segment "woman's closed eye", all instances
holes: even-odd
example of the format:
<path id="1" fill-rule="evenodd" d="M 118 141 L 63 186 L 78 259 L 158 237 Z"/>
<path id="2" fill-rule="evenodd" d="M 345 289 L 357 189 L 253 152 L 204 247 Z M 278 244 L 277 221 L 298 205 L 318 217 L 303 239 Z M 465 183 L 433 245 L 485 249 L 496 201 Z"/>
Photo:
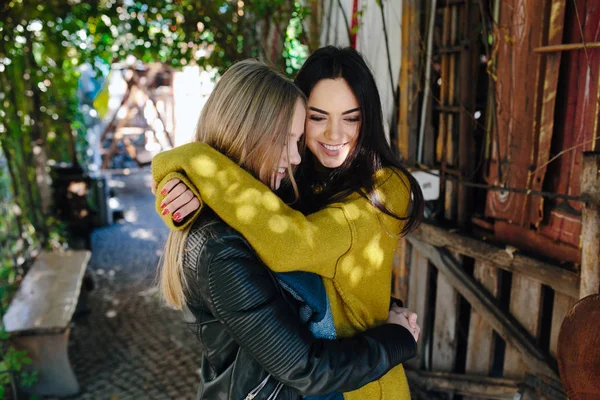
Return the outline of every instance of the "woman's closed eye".
<path id="1" fill-rule="evenodd" d="M 326 117 L 318 115 L 312 115 L 308 118 L 310 118 L 310 120 L 318 122 L 324 121 L 326 118 Z"/>
<path id="2" fill-rule="evenodd" d="M 359 116 L 355 116 L 357 117 L 351 117 L 345 118 L 345 121 L 353 123 L 360 122 L 360 120 L 361 120 Z"/>

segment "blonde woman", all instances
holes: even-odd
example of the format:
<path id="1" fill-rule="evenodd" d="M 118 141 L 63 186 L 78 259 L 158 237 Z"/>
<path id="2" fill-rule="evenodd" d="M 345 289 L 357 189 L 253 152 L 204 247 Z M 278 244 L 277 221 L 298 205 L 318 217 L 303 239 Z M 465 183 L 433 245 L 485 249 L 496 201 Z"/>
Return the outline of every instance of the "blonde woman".
<path id="1" fill-rule="evenodd" d="M 205 208 L 184 231 L 171 231 L 165 250 L 160 276 L 161 291 L 168 303 L 182 310 L 188 323 L 193 327 L 203 351 L 201 380 L 197 399 L 298 399 L 305 395 L 323 395 L 337 391 L 351 391 L 381 377 L 394 367 L 415 355 L 416 351 L 415 337 L 409 332 L 411 315 L 396 309 L 389 312 L 386 324 L 365 331 L 350 338 L 334 340 L 318 339 L 310 332 L 326 322 L 327 311 L 315 312 L 323 302 L 327 303 L 321 280 L 302 277 L 294 281 L 281 279 L 264 265 L 244 238 L 221 220 L 209 209 Z M 295 189 L 292 170 L 300 161 L 298 142 L 303 134 L 306 109 L 304 94 L 288 80 L 264 65 L 254 61 L 242 61 L 230 68 L 221 78 L 203 109 L 197 128 L 196 140 L 210 145 L 272 189 L 277 189 L 286 177 Z M 218 177 L 219 185 L 227 185 L 227 178 L 209 158 L 185 153 L 180 155 L 204 173 Z M 153 175 L 169 178 L 172 159 L 158 156 L 153 162 Z M 302 286 L 294 286 L 298 281 L 310 282 L 310 296 L 323 297 L 315 301 L 302 298 Z M 264 202 L 276 204 L 278 199 L 272 192 L 263 194 Z M 239 215 L 251 215 L 253 210 L 240 205 Z"/>

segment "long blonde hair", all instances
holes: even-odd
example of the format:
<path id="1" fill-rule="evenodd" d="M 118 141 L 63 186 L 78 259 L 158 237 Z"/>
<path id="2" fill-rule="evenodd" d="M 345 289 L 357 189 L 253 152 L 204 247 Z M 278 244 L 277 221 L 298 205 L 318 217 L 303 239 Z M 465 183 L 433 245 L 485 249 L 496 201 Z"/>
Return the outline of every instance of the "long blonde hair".
<path id="1" fill-rule="evenodd" d="M 292 82 L 266 65 L 254 60 L 245 60 L 237 63 L 228 69 L 220 79 L 203 108 L 196 129 L 196 141 L 204 142 L 226 155 L 256 177 L 267 184 L 271 182 L 273 172 L 278 166 L 281 155 L 291 128 L 296 105 L 299 98 L 306 103 L 304 95 Z M 183 231 L 171 231 L 165 246 L 160 274 L 160 289 L 166 303 L 181 310 L 186 300 L 186 286 L 185 275 L 182 268 L 186 239 L 190 228 Z M 289 164 L 287 172 L 297 196 L 297 187 Z"/>

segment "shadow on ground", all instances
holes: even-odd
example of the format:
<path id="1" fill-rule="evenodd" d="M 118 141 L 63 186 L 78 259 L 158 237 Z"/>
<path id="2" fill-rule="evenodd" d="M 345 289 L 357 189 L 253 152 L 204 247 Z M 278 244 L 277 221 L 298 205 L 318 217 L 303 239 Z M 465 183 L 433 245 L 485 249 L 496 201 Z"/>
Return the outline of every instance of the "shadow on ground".
<path id="1" fill-rule="evenodd" d="M 190 330 L 183 322 L 180 312 L 168 308 L 161 303 L 154 287 L 156 268 L 168 231 L 154 210 L 154 198 L 150 192 L 150 173 L 148 169 L 112 177 L 111 184 L 123 206 L 125 218 L 114 225 L 96 230 L 92 238 L 92 257 L 88 268 L 93 274 L 96 288 L 88 294 L 89 313 L 79 316 L 74 320 L 70 338 L 69 353 L 73 368 L 81 386 L 81 393 L 72 399 L 116 400 L 133 399 L 194 399 L 199 379 L 198 371 L 200 358 L 200 349 Z"/>

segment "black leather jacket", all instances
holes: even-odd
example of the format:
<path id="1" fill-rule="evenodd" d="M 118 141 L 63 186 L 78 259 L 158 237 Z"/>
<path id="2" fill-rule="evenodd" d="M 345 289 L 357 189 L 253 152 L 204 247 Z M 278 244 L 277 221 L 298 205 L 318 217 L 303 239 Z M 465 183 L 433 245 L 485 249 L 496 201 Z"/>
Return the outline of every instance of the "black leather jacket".
<path id="1" fill-rule="evenodd" d="M 273 273 L 262 263 L 244 238 L 206 209 L 189 231 L 183 258 L 183 265 L 187 288 L 187 306 L 184 310 L 186 320 L 194 330 L 202 348 L 201 382 L 196 398 L 209 400 L 272 399 L 300 399 L 302 395 L 326 394 L 335 391 L 351 391 L 381 377 L 392 368 L 416 355 L 416 343 L 408 330 L 398 325 L 386 324 L 366 331 L 354 337 L 334 340 L 315 339 L 298 315 L 298 305 L 292 297 L 279 286 Z"/>

